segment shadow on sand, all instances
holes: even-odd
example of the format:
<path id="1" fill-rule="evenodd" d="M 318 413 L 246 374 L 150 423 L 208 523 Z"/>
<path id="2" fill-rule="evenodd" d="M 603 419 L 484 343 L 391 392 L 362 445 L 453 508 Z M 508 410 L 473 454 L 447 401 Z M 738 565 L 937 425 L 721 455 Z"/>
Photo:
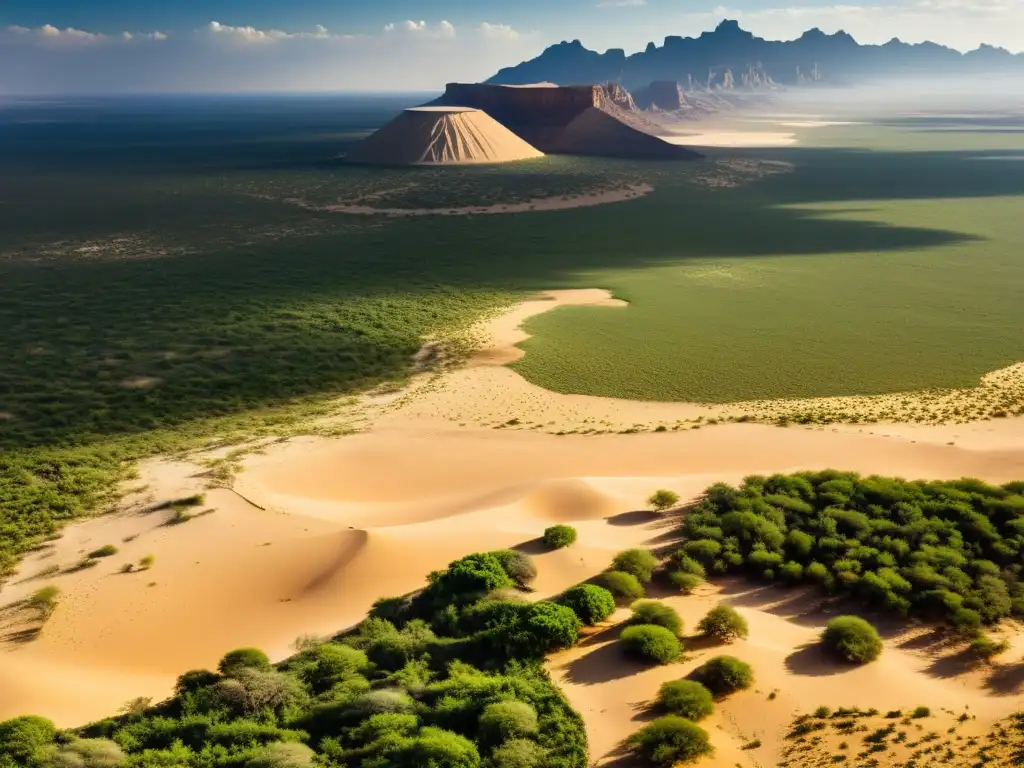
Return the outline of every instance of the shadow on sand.
<path id="1" fill-rule="evenodd" d="M 809 676 L 833 676 L 852 671 L 858 666 L 840 662 L 828 656 L 820 644 L 812 643 L 800 647 L 786 658 L 784 662 L 786 669 L 796 675 Z"/>

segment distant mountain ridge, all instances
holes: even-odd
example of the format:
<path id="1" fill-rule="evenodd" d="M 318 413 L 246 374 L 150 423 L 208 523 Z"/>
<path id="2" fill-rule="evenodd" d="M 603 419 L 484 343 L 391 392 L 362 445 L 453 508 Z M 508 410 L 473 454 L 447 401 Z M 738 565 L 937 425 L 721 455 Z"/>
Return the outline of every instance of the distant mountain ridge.
<path id="1" fill-rule="evenodd" d="M 895 38 L 883 45 L 862 45 L 844 31 L 829 35 L 816 28 L 791 41 L 768 41 L 742 29 L 737 21 L 725 20 L 714 30 L 693 38 L 667 36 L 661 48 L 650 42 L 644 51 L 627 56 L 623 49 L 610 49 L 603 54 L 585 48 L 579 40 L 552 45 L 536 58 L 501 70 L 486 82 L 493 84 L 518 85 L 547 81 L 561 85 L 609 82 L 618 82 L 629 88 L 644 86 L 654 81 L 675 81 L 687 86 L 760 88 L 775 83 L 786 84 L 824 82 L 834 85 L 847 85 L 869 80 L 919 76 L 1024 73 L 1024 55 L 987 45 L 966 53 L 934 43 L 907 44 Z"/>

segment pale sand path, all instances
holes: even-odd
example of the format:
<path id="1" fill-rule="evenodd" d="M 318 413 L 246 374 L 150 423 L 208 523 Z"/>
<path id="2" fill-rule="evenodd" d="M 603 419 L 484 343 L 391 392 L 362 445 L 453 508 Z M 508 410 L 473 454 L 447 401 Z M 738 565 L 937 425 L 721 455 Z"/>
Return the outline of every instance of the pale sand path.
<path id="1" fill-rule="evenodd" d="M 439 376 L 427 375 L 398 398 L 382 398 L 367 433 L 339 439 L 297 438 L 246 458 L 234 490 L 209 490 L 205 506 L 218 510 L 179 526 L 163 526 L 168 512 L 144 513 L 142 503 L 121 513 L 71 526 L 52 549 L 29 556 L 21 570 L 28 577 L 56 563 L 65 568 L 99 545 L 114 544 L 122 551 L 91 570 L 8 584 L 0 595 L 0 609 L 50 582 L 62 588 L 61 603 L 40 636 L 30 643 L 0 645 L 0 718 L 34 711 L 69 726 L 111 713 L 132 696 L 164 697 L 183 670 L 211 666 L 229 648 L 255 644 L 281 659 L 299 634 L 326 634 L 357 622 L 376 598 L 403 593 L 422 585 L 427 572 L 471 551 L 518 545 L 534 539 L 552 522 L 572 522 L 580 531 L 579 543 L 567 550 L 539 555 L 538 597 L 549 596 L 603 569 L 618 549 L 668 541 L 672 532 L 661 519 L 632 513 L 655 488 L 668 487 L 691 499 L 714 481 L 738 482 L 746 474 L 830 467 L 911 477 L 951 478 L 970 474 L 996 483 L 1024 477 L 1024 419 L 956 426 L 956 445 L 947 445 L 950 428 L 878 429 L 878 435 L 847 429 L 782 429 L 758 424 L 732 424 L 678 432 L 585 436 L 486 428 L 470 419 L 460 428 L 455 414 L 491 415 L 538 417 L 651 421 L 714 412 L 695 405 L 642 403 L 556 395 L 531 386 L 499 363 L 515 358 L 521 319 L 559 303 L 609 303 L 607 292 L 554 292 L 555 299 L 526 304 L 490 324 L 491 349 L 468 366 Z M 793 697 L 816 692 L 815 702 L 843 703 L 862 695 L 850 692 L 848 675 L 804 679 L 781 663 L 810 630 L 773 615 L 751 616 L 759 643 L 773 645 L 758 673 Z M 163 461 L 143 465 L 149 505 L 201 491 L 204 482 L 195 465 Z M 615 704 L 652 696 L 655 676 L 638 676 L 629 691 L 595 686 L 585 690 Z M 615 730 L 635 725 L 588 717 L 597 758 Z M 972 679 L 926 680 L 955 698 L 979 688 Z M 741 698 L 724 711 L 737 735 L 749 727 Z M 152 553 L 157 562 L 149 572 L 121 575 L 118 567 Z M 584 713 L 593 706 L 572 686 L 569 693 Z M 720 744 L 722 766 L 748 757 L 725 760 L 730 748 Z M 871 696 L 877 679 L 872 676 L 861 692 Z M 940 692 L 925 688 L 933 706 Z M 678 598 L 690 614 L 701 609 Z"/>
<path id="2" fill-rule="evenodd" d="M 660 137 L 669 143 L 686 146 L 716 148 L 762 148 L 792 146 L 798 143 L 795 133 L 790 132 L 723 130 L 686 134 L 664 135 Z"/>

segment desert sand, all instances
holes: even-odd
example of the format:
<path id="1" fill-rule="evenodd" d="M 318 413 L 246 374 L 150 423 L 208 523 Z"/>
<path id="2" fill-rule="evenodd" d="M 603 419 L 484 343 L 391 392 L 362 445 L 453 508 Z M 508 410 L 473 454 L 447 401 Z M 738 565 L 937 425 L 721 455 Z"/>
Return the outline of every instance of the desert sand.
<path id="1" fill-rule="evenodd" d="M 643 403 L 554 394 L 532 386 L 504 365 L 520 356 L 523 319 L 563 304 L 596 303 L 615 311 L 630 311 L 603 291 L 554 291 L 489 320 L 473 330 L 481 350 L 463 367 L 421 375 L 401 393 L 362 399 L 363 433 L 341 438 L 306 437 L 268 443 L 241 460 L 242 470 L 227 487 L 212 488 L 198 457 L 147 462 L 120 512 L 70 526 L 61 539 L 32 554 L 0 594 L 0 719 L 33 711 L 68 727 L 107 715 L 135 696 L 162 698 L 184 670 L 213 666 L 225 651 L 242 645 L 263 647 L 276 659 L 288 655 L 297 636 L 333 633 L 360 620 L 375 599 L 418 589 L 427 573 L 468 552 L 521 545 L 538 556 L 537 598 L 548 597 L 601 571 L 621 548 L 671 543 L 674 520 L 642 510 L 645 498 L 662 486 L 693 500 L 713 481 L 738 482 L 744 475 L 830 467 L 911 477 L 952 478 L 969 475 L 995 482 L 1024 478 L 1024 418 L 964 425 L 785 428 L 753 423 L 706 424 L 725 409 L 688 404 Z M 751 639 L 733 649 L 757 667 L 758 689 L 733 698 L 712 721 L 718 766 L 773 764 L 792 716 L 820 704 L 903 707 L 921 704 L 960 711 L 967 702 L 984 728 L 1016 707 L 1016 695 L 991 696 L 977 670 L 945 676 L 927 674 L 940 651 L 903 647 L 894 635 L 882 663 L 854 672 L 824 674 L 803 649 L 828 617 L 815 612 L 816 599 L 726 583 L 691 596 L 666 598 L 682 612 L 689 627 L 718 598 L 735 603 L 752 624 Z M 682 664 L 642 672 L 629 666 L 608 643 L 617 631 L 611 626 L 549 664 L 588 723 L 594 760 L 612 761 L 619 739 L 636 729 L 661 681 L 682 675 L 708 653 L 698 649 Z M 61 588 L 60 602 L 41 632 L 17 602 L 47 583 Z M 579 529 L 579 541 L 566 551 L 542 552 L 532 543 L 552 522 L 570 522 Z M 171 513 L 153 506 L 206 490 L 200 513 L 184 524 L 168 525 Z M 120 551 L 91 568 L 68 572 L 86 553 L 109 543 Z M 148 570 L 119 571 L 149 555 L 156 559 Z M 1024 646 L 1017 634 L 1008 660 L 1018 661 Z M 760 752 L 739 749 L 751 738 L 763 739 Z M 1020 675 L 1007 692 L 1024 693 Z"/>
<path id="2" fill-rule="evenodd" d="M 356 146 L 346 158 L 351 162 L 380 165 L 453 165 L 501 163 L 542 157 L 543 153 L 531 146 L 481 110 L 462 107 L 420 107 L 407 110 Z"/>
<path id="3" fill-rule="evenodd" d="M 797 143 L 797 137 L 793 132 L 769 131 L 715 130 L 684 134 L 677 134 L 669 136 L 663 136 L 664 140 L 677 145 L 691 146 L 697 148 L 707 147 L 740 148 L 757 148 L 791 146 Z"/>

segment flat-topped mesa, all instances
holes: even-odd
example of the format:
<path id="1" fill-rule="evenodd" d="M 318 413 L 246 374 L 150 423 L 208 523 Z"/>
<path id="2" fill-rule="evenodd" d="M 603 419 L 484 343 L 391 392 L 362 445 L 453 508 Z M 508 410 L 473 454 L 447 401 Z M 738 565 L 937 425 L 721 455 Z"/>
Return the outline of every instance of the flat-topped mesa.
<path id="1" fill-rule="evenodd" d="M 443 96 L 432 104 L 469 107 L 482 110 L 534 147 L 545 153 L 632 158 L 671 159 L 693 159 L 700 156 L 689 149 L 668 143 L 657 136 L 658 126 L 640 114 L 630 94 L 618 84 L 556 86 L 549 83 L 511 86 L 480 84 L 450 83 Z"/>

